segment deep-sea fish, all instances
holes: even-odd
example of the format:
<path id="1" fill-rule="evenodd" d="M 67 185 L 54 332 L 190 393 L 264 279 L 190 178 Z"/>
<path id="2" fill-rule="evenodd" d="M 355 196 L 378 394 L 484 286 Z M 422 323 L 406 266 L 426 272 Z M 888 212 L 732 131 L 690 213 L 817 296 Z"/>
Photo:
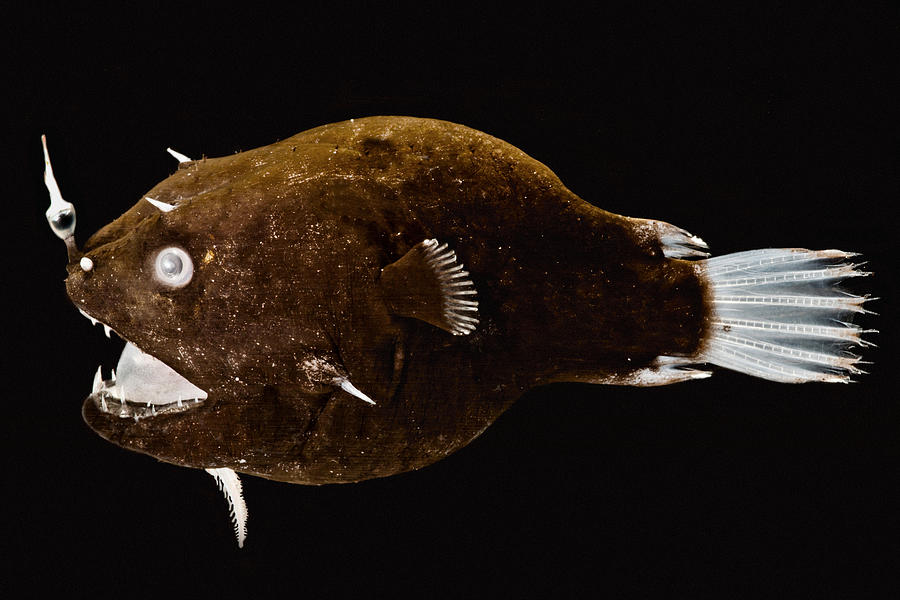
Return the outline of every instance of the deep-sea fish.
<path id="1" fill-rule="evenodd" d="M 610 214 L 574 195 L 547 167 L 507 143 L 473 129 L 443 121 L 404 117 L 374 117 L 321 126 L 265 147 L 219 158 L 192 160 L 170 149 L 179 162 L 177 171 L 147 192 L 129 211 L 97 232 L 79 249 L 74 240 L 75 208 L 61 197 L 45 150 L 45 181 L 52 199 L 46 218 L 68 249 L 66 289 L 74 305 L 90 320 L 127 341 L 117 366 L 107 378 L 99 367 L 82 412 L 91 429 L 115 444 L 173 464 L 209 470 L 227 494 L 241 545 L 247 529 L 238 473 L 301 484 L 355 482 L 425 467 L 468 444 L 530 387 L 561 381 L 654 386 L 710 377 L 709 364 L 780 382 L 845 382 L 861 370 L 850 347 L 866 345 L 863 329 L 849 322 L 868 298 L 837 289 L 840 280 L 868 274 L 849 261 L 854 254 L 837 250 L 765 249 L 708 258 L 704 241 L 666 222 Z"/>

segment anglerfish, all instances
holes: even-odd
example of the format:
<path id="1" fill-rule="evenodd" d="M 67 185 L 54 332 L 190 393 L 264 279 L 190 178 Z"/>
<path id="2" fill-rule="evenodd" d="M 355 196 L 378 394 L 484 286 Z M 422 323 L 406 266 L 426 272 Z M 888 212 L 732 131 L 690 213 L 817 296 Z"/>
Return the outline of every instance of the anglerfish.
<path id="1" fill-rule="evenodd" d="M 499 139 L 464 126 L 432 119 L 378 116 L 317 127 L 268 146 L 223 157 L 192 160 L 176 152 L 177 170 L 77 248 L 74 207 L 62 199 L 45 149 L 45 180 L 52 199 L 46 218 L 68 249 L 66 291 L 79 312 L 127 342 L 116 367 L 107 375 L 98 367 L 91 392 L 83 404 L 83 418 L 96 433 L 114 444 L 177 465 L 207 470 L 217 478 L 232 506 L 239 544 L 245 540 L 246 514 L 238 473 L 298 484 L 348 483 L 420 469 L 466 446 L 528 389 L 553 382 L 656 386 L 710 377 L 713 365 L 780 382 L 846 382 L 861 370 L 851 348 L 865 346 L 864 329 L 851 323 L 868 298 L 838 289 L 841 280 L 865 275 L 847 251 L 767 248 L 710 258 L 703 240 L 666 222 L 620 216 L 595 207 L 569 190 L 549 168 Z"/>

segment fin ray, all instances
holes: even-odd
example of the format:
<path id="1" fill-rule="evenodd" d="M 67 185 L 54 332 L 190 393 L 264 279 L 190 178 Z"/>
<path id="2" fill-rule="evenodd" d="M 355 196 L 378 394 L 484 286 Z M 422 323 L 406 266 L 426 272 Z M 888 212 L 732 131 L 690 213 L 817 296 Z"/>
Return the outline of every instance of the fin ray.
<path id="1" fill-rule="evenodd" d="M 232 521 L 239 548 L 242 548 L 247 534 L 247 527 L 248 511 L 242 493 L 242 486 L 238 474 L 231 468 L 207 468 L 206 471 L 215 478 L 218 486 L 225 496 L 229 507 L 229 511 Z"/>
<path id="2" fill-rule="evenodd" d="M 709 256 L 708 247 L 705 241 L 681 228 L 664 221 L 645 219 L 641 219 L 640 222 L 652 232 L 659 244 L 664 256 L 668 258 L 687 259 L 701 259 Z"/>
<path id="3" fill-rule="evenodd" d="M 837 288 L 836 284 L 846 279 L 868 275 L 858 264 L 843 262 L 857 254 L 838 250 L 762 249 L 716 257 L 703 262 L 704 272 L 711 289 L 710 328 L 708 338 L 699 360 L 774 381 L 795 383 L 811 381 L 834 382 L 849 382 L 851 375 L 863 373 L 858 367 L 862 357 L 850 352 L 849 348 L 873 345 L 861 336 L 876 330 L 862 328 L 849 322 L 849 315 L 869 312 L 861 306 L 869 297 L 850 294 Z"/>
<path id="4" fill-rule="evenodd" d="M 415 246 L 399 260 L 383 269 L 380 284 L 386 302 L 392 313 L 402 316 L 416 318 L 436 326 L 455 335 L 466 335 L 474 331 L 479 321 L 474 317 L 478 312 L 477 293 L 469 273 L 459 261 L 455 251 L 449 248 L 448 243 L 440 243 L 435 239 L 426 239 Z"/>

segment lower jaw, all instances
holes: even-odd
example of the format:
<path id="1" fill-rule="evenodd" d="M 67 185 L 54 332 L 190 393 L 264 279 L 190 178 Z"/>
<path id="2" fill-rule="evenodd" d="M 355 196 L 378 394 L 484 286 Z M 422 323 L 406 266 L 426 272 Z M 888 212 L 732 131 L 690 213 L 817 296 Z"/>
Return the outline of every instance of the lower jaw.
<path id="1" fill-rule="evenodd" d="M 179 412 L 164 412 L 157 407 L 155 416 L 148 412 L 148 416 L 122 415 L 102 410 L 99 395 L 95 393 L 86 397 L 82 405 L 82 418 L 91 430 L 105 440 L 123 449 L 147 455 L 164 462 L 184 467 L 201 468 L 218 465 L 204 465 L 204 453 L 198 450 L 196 440 L 192 433 L 201 428 L 205 406 L 195 405 L 190 409 L 183 409 Z M 126 411 L 150 411 L 146 406 L 136 407 L 126 402 Z M 112 398 L 106 398 L 108 409 Z"/>
<path id="2" fill-rule="evenodd" d="M 100 412 L 110 416 L 137 421 L 141 419 L 186 412 L 203 404 L 205 400 L 200 398 L 184 399 L 178 399 L 174 402 L 164 404 L 131 402 L 117 397 L 110 392 L 108 387 L 94 392 L 87 398 Z M 110 380 L 102 382 L 105 385 L 114 386 L 115 382 Z"/>
<path id="3" fill-rule="evenodd" d="M 138 420 L 169 414 L 175 414 L 190 410 L 202 404 L 207 397 L 207 393 L 190 382 L 164 363 L 127 341 L 110 379 L 103 379 L 101 367 L 97 369 L 89 398 L 100 412 L 117 418 Z"/>

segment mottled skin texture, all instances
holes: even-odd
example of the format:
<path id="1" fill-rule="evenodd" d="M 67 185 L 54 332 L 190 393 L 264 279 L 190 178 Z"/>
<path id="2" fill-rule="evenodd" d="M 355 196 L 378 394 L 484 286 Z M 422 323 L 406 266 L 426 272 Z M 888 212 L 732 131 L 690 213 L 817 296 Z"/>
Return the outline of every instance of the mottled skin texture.
<path id="1" fill-rule="evenodd" d="M 423 467 L 467 445 L 530 387 L 554 381 L 632 382 L 629 377 L 661 355 L 696 355 L 704 333 L 704 285 L 693 263 L 664 258 L 650 222 L 613 215 L 580 200 L 545 166 L 505 142 L 460 125 L 428 119 L 373 117 L 318 127 L 269 146 L 225 157 L 188 162 L 145 195 L 179 207 L 164 214 L 143 200 L 88 241 L 84 250 L 96 265 L 89 274 L 70 264 L 67 288 L 73 302 L 210 393 L 203 406 L 183 413 L 133 421 L 101 413 L 89 397 L 83 415 L 93 430 L 118 445 L 189 467 L 224 467 L 272 479 L 309 484 L 358 481 Z M 379 281 L 380 271 L 427 237 L 449 244 L 469 272 L 478 292 L 480 326 L 469 336 L 455 336 L 422 321 L 390 314 Z M 164 289 L 151 276 L 154 250 L 178 243 L 192 256 L 196 271 L 190 284 L 179 290 Z M 378 403 L 373 407 L 333 386 L 332 379 L 343 374 Z"/>

